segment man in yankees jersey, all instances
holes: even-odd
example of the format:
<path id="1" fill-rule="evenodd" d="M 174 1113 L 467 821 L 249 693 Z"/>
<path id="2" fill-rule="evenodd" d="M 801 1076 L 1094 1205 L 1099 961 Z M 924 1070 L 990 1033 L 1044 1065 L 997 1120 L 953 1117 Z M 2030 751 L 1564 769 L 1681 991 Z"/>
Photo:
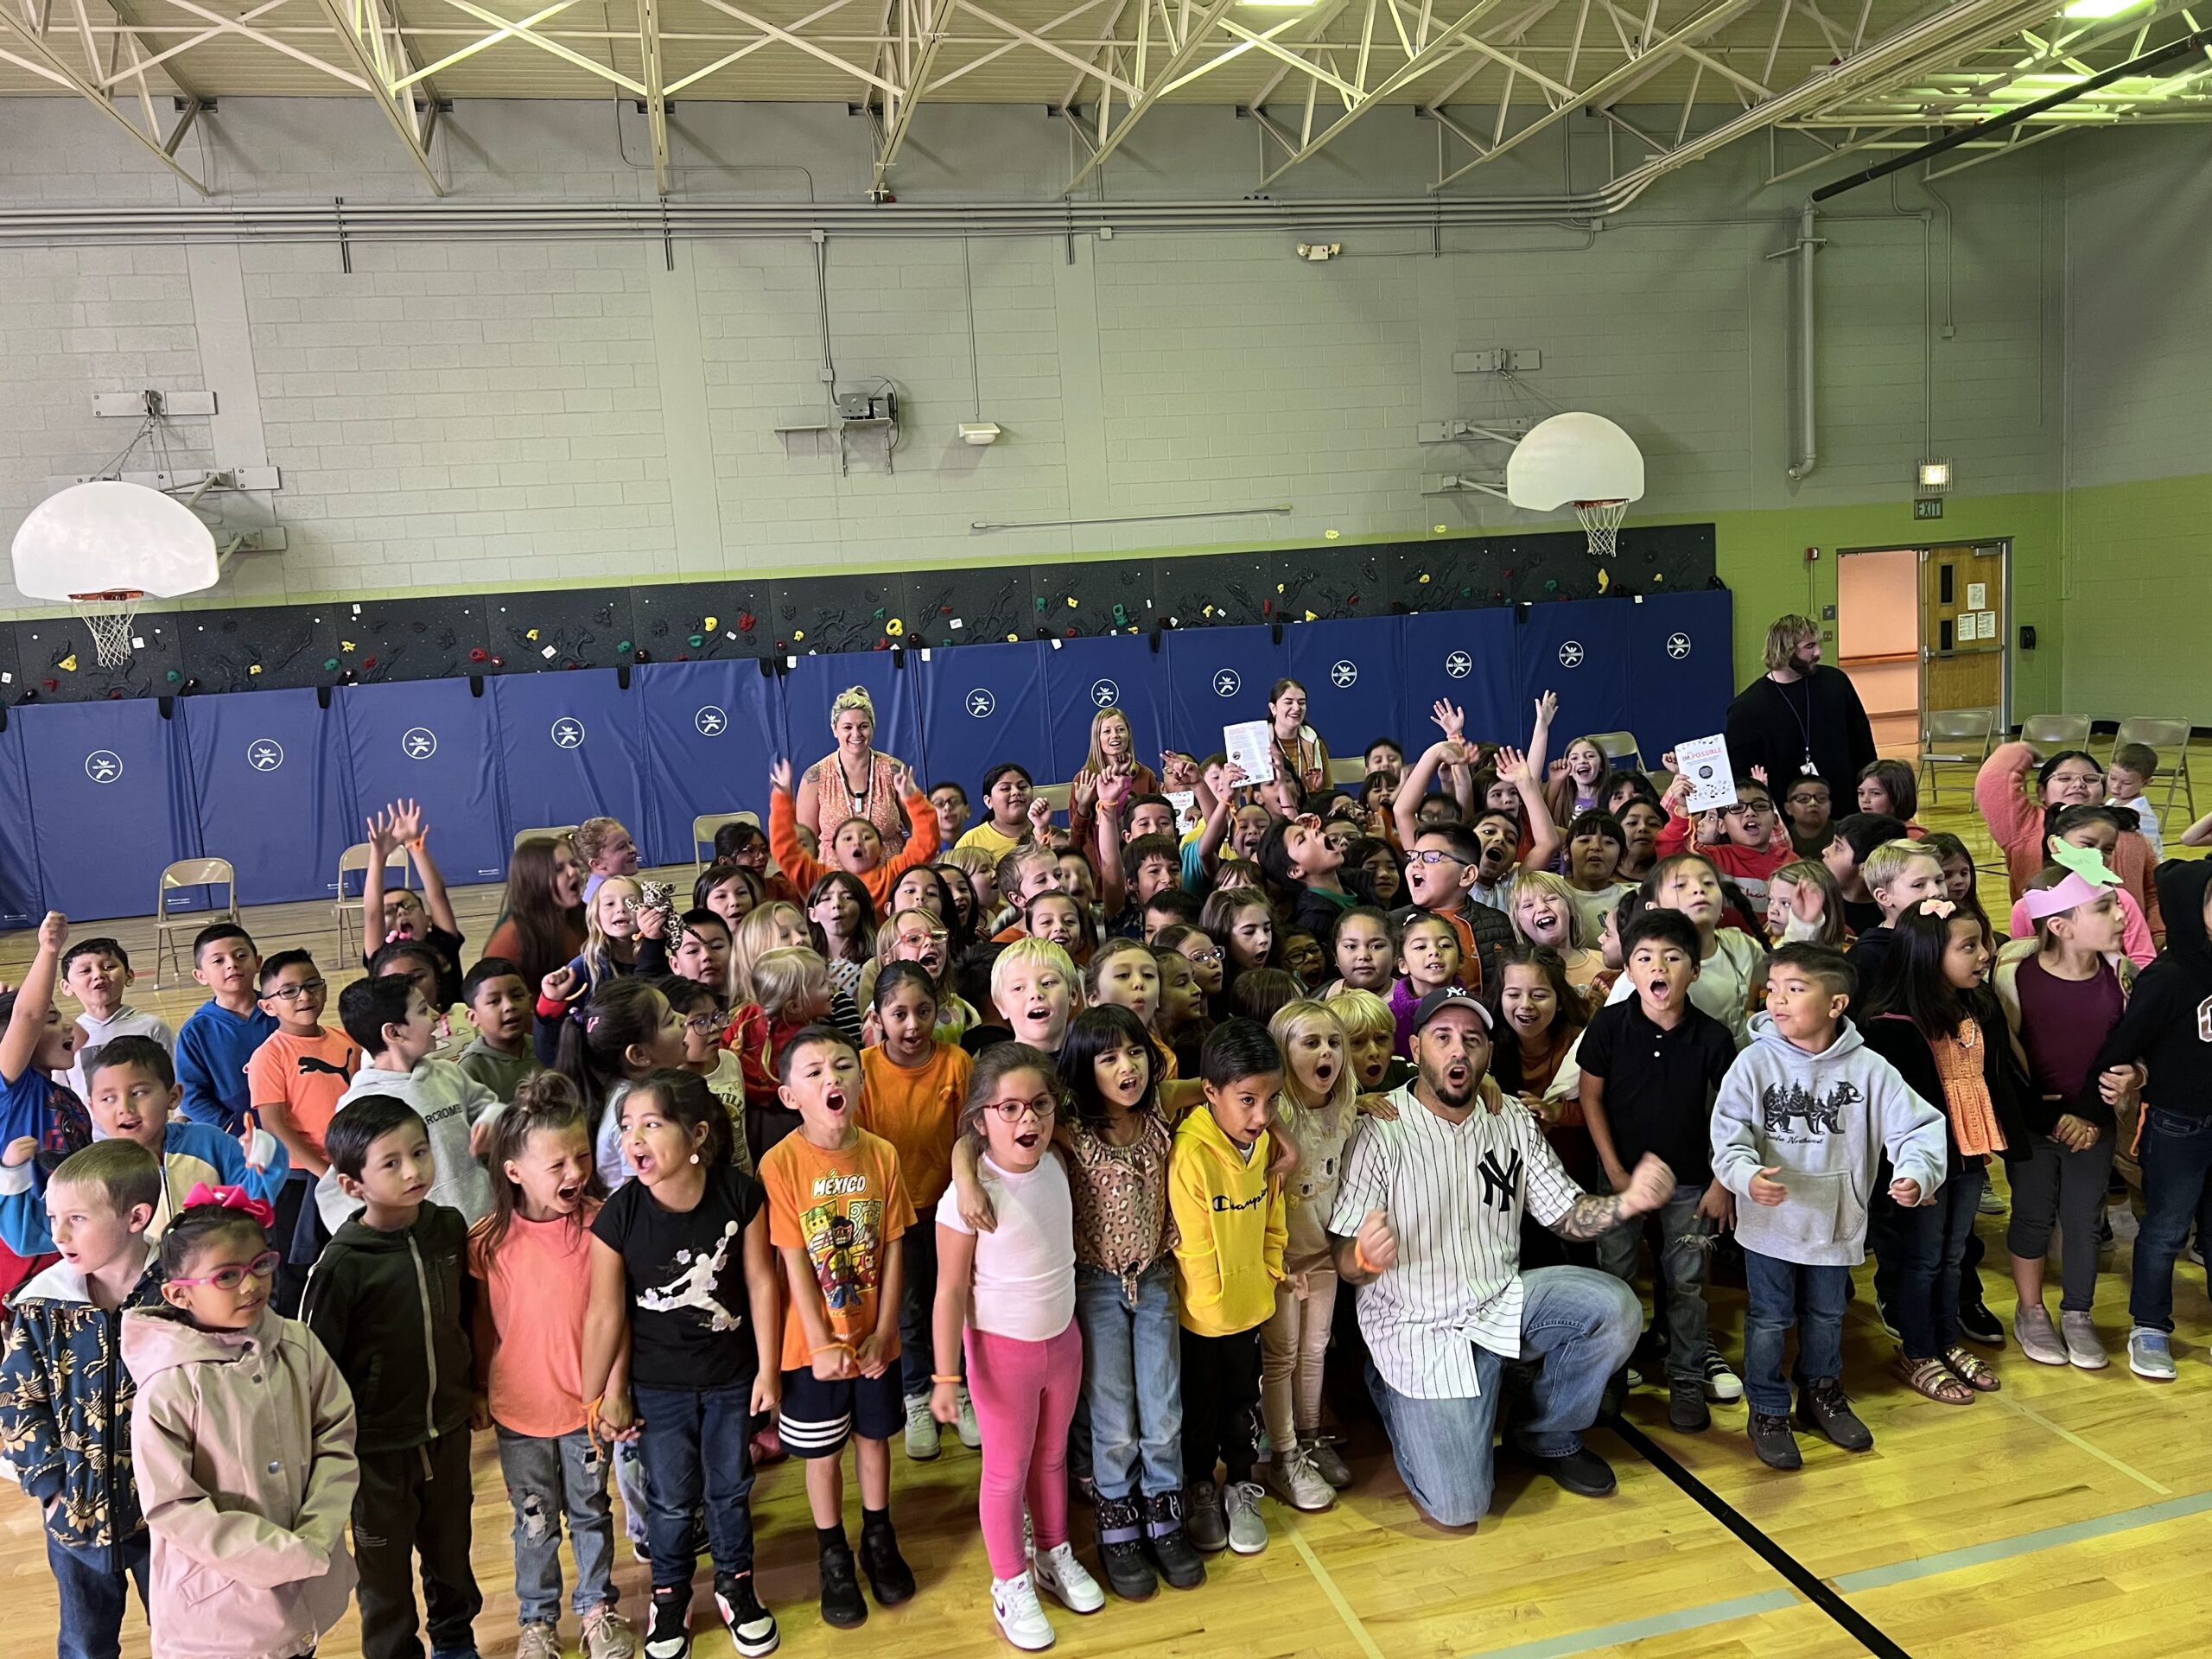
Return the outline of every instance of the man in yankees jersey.
<path id="1" fill-rule="evenodd" d="M 1642 1307 L 1626 1283 L 1592 1269 L 1567 1266 L 1520 1270 L 1519 1238 L 1522 1207 L 1560 1237 L 1585 1241 L 1656 1210 L 1672 1192 L 1675 1176 L 1656 1155 L 1646 1155 L 1619 1194 L 1589 1195 L 1563 1172 L 1532 1116 L 1488 1080 L 1489 1013 L 1473 997 L 1449 987 L 1429 993 L 1416 1008 L 1413 1050 L 1418 1080 L 1394 1093 L 1397 1118 L 1363 1117 L 1349 1151 L 1329 1226 L 1342 1279 L 1358 1288 L 1357 1315 L 1370 1352 L 1368 1382 L 1393 1445 L 1395 1461 L 1415 1503 L 1439 1524 L 1460 1527 L 1480 1520 L 1492 1495 L 1492 1445 L 1504 1363 L 1528 1359 L 1536 1369 L 1525 1409 L 1510 1432 L 1523 1458 L 1569 1491 L 1594 1497 L 1614 1489 L 1613 1471 L 1579 1436 L 1594 1420 L 1607 1379 L 1624 1363 L 1643 1325 Z"/>

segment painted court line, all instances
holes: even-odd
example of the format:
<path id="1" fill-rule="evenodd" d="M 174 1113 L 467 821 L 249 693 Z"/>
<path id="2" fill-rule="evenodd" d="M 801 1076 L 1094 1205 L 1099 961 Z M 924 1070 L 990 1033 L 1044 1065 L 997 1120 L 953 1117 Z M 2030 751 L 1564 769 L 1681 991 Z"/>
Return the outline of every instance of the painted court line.
<path id="1" fill-rule="evenodd" d="M 1355 1638 L 1366 1659 L 1386 1659 L 1316 1554 L 1285 1509 L 1285 1523 L 1294 1546 L 1348 1630 Z"/>
<path id="2" fill-rule="evenodd" d="M 2106 1451 L 2077 1433 L 2062 1426 L 2031 1407 L 1999 1393 L 1985 1396 L 2034 1422 L 2069 1444 L 2161 1496 L 2171 1497 L 2173 1489 L 2140 1471 L 2116 1456 Z"/>
<path id="3" fill-rule="evenodd" d="M 2162 1503 L 1878 1567 L 1839 1575 L 1834 1581 L 1840 1591 L 1854 1592 L 1884 1587 L 2132 1531 L 2177 1519 L 2212 1512 L 2212 1491 L 2179 1497 Z"/>
<path id="4" fill-rule="evenodd" d="M 1480 1651 L 1484 1659 L 1563 1659 L 1595 1649 L 1713 1625 L 1801 1605 L 1801 1598 L 1789 1590 L 1777 1590 L 1630 1620 L 1560 1636 Z"/>

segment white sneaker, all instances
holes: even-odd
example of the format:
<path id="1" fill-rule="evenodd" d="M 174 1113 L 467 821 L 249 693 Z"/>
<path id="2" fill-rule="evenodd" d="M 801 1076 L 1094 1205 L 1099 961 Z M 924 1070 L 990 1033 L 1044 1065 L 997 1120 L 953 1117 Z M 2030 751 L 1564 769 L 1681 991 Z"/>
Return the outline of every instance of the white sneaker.
<path id="1" fill-rule="evenodd" d="M 906 1413 L 905 1448 L 909 1459 L 926 1461 L 935 1459 L 940 1453 L 939 1427 L 931 1412 L 928 1395 L 909 1395 L 904 1401 Z"/>
<path id="2" fill-rule="evenodd" d="M 967 1386 L 963 1383 L 957 1387 L 957 1434 L 963 1445 L 969 1449 L 980 1449 L 982 1443 L 979 1427 L 976 1418 L 970 1396 Z"/>
<path id="3" fill-rule="evenodd" d="M 2075 1367 L 2086 1370 L 2104 1370 L 2109 1363 L 2108 1357 L 2096 1334 L 2092 1316 L 2087 1313 L 2061 1310 L 2059 1327 L 2069 1362 Z"/>
<path id="4" fill-rule="evenodd" d="M 1104 1592 L 1077 1557 L 1067 1541 L 1036 1554 L 1031 1573 L 1035 1584 L 1072 1611 L 1082 1615 L 1095 1612 L 1104 1605 Z"/>
<path id="5" fill-rule="evenodd" d="M 993 1580 L 991 1589 L 995 1617 L 1006 1638 L 1018 1649 L 1033 1651 L 1051 1648 L 1056 1638 L 1052 1628 L 1039 1603 L 1031 1573 L 1026 1572 L 1011 1580 Z"/>
<path id="6" fill-rule="evenodd" d="M 1316 1512 L 1332 1508 L 1335 1498 L 1334 1490 L 1322 1478 L 1307 1447 L 1294 1444 L 1287 1452 L 1279 1453 L 1270 1465 L 1268 1484 L 1280 1500 L 1301 1511 Z"/>
<path id="7" fill-rule="evenodd" d="M 1226 1485 L 1224 1495 L 1228 1524 L 1228 1541 L 1230 1549 L 1239 1554 L 1255 1554 L 1264 1551 L 1268 1542 L 1267 1529 L 1259 1507 L 1263 1491 L 1256 1483 L 1234 1482 Z"/>

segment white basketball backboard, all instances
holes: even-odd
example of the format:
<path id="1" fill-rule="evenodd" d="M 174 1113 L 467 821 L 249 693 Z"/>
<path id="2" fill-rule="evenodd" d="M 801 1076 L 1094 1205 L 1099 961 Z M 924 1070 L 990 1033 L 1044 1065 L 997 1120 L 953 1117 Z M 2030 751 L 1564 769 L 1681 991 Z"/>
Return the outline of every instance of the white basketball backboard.
<path id="1" fill-rule="evenodd" d="M 1507 462 L 1507 496 L 1514 505 L 1535 511 L 1551 511 L 1573 501 L 1637 501 L 1644 493 L 1644 461 L 1635 442 L 1618 425 L 1601 416 L 1579 411 L 1555 415 L 1538 423 L 1514 448 Z"/>
<path id="2" fill-rule="evenodd" d="M 131 590 L 163 598 L 210 588 L 218 578 L 219 561 L 212 531 L 191 510 L 172 497 L 143 486 L 107 479 L 72 486 L 41 502 L 24 520 L 13 540 L 12 558 L 15 586 L 27 597 L 59 602 L 86 594 Z"/>

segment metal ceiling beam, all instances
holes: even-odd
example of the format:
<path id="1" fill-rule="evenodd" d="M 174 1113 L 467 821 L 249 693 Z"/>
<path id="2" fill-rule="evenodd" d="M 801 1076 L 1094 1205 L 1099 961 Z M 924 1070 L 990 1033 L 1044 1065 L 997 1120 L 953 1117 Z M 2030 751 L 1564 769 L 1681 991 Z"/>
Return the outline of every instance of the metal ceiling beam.
<path id="1" fill-rule="evenodd" d="M 1216 24 L 1237 0 L 1206 0 L 1204 11 L 1186 10 L 1184 37 L 1127 110 L 1120 124 L 1103 136 L 1095 152 L 1077 169 L 1062 194 L 1071 194 L 1119 148 L 1165 92 L 1175 86 L 1206 46 Z M 1102 99 L 1102 116 L 1109 99 Z"/>
<path id="2" fill-rule="evenodd" d="M 404 43 L 394 36 L 380 0 L 317 0 L 346 55 L 367 84 L 369 92 L 436 194 L 443 197 L 447 188 L 429 160 L 427 130 L 420 124 L 411 96 L 391 90 L 395 78 L 412 73 Z"/>
<path id="3" fill-rule="evenodd" d="M 143 130 L 55 50 L 47 39 L 45 32 L 8 7 L 0 4 L 0 28 L 17 41 L 30 58 L 28 67 L 74 92 L 98 109 L 202 198 L 212 194 L 207 188 L 176 159 L 170 143 L 152 123 L 149 106 L 149 127 Z M 198 111 L 196 99 L 179 122 L 179 137 Z M 98 74 L 100 69 L 96 59 L 86 65 L 90 73 Z"/>
<path id="4" fill-rule="evenodd" d="M 645 99 L 658 194 L 665 199 L 671 193 L 666 96 L 664 90 L 659 27 L 659 0 L 637 0 L 641 74 L 645 88 Z"/>
<path id="5" fill-rule="evenodd" d="M 893 99 L 891 118 L 873 165 L 872 188 L 881 189 L 887 172 L 894 163 L 928 87 L 930 75 L 949 30 L 952 6 L 950 0 L 900 0 L 907 16 L 914 20 L 914 29 L 921 37 L 921 45 L 906 73 L 906 89 Z"/>

